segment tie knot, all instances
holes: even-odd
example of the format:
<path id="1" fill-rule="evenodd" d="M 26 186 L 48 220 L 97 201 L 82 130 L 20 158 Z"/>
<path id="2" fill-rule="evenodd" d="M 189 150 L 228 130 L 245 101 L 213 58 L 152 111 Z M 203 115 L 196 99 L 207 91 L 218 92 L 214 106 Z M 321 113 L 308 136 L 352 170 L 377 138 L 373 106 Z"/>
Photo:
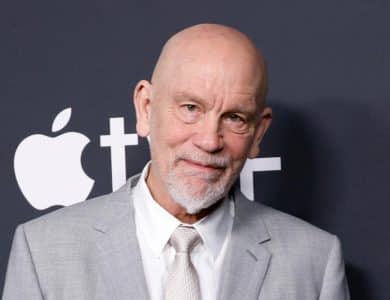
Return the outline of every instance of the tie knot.
<path id="1" fill-rule="evenodd" d="M 180 252 L 189 253 L 196 245 L 200 240 L 200 237 L 198 233 L 195 228 L 186 226 L 179 225 L 172 234 L 170 240 L 169 240 L 171 245 L 173 246 L 176 251 L 176 253 Z"/>

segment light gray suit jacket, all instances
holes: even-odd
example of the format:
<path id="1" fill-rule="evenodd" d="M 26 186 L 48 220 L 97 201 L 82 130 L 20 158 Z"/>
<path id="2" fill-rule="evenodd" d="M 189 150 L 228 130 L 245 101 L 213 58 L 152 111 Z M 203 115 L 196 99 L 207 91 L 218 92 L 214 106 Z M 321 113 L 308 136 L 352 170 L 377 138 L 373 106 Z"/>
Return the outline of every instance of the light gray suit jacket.
<path id="1" fill-rule="evenodd" d="M 16 231 L 11 251 L 2 300 L 29 300 L 48 299 L 52 300 L 105 299 L 113 300 L 148 299 L 148 295 L 139 248 L 136 236 L 132 201 L 129 193 L 139 177 L 134 176 L 120 190 L 70 207 L 63 208 L 19 226 Z M 303 221 L 260 204 L 248 201 L 238 190 L 234 192 L 236 211 L 231 239 L 226 256 L 219 295 L 219 300 L 345 300 L 349 297 L 339 239 Z"/>

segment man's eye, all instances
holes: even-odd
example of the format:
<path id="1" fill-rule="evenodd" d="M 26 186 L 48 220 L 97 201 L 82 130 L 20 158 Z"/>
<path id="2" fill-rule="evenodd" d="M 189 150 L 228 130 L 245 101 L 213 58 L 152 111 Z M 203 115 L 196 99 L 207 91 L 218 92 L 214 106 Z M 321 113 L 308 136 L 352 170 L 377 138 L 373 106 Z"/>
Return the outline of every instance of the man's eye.
<path id="1" fill-rule="evenodd" d="M 230 114 L 229 117 L 230 120 L 234 122 L 244 122 L 244 119 L 238 115 L 236 114 Z"/>
<path id="2" fill-rule="evenodd" d="M 200 117 L 200 113 L 201 113 L 200 109 L 197 105 L 193 104 L 189 103 L 191 104 L 184 104 L 179 107 L 179 117 L 186 123 L 195 123 L 198 119 Z"/>
<path id="3" fill-rule="evenodd" d="M 197 107 L 195 106 L 197 105 L 189 104 L 185 104 L 184 106 L 187 110 L 191 112 L 195 111 Z"/>
<path id="4" fill-rule="evenodd" d="M 230 113 L 232 114 L 228 114 L 225 118 L 225 123 L 228 129 L 233 132 L 238 133 L 244 133 L 248 131 L 249 129 L 249 125 L 246 119 L 243 117 L 235 113 Z"/>

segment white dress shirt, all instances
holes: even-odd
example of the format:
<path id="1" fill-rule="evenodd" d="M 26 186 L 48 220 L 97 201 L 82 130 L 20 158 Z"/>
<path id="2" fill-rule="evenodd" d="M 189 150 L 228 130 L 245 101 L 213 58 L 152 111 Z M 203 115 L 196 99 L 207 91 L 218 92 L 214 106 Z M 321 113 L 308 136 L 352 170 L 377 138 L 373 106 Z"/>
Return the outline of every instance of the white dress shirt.
<path id="1" fill-rule="evenodd" d="M 134 202 L 136 233 L 140 248 L 144 270 L 145 277 L 151 300 L 162 300 L 164 295 L 164 288 L 167 276 L 169 266 L 173 263 L 175 252 L 174 248 L 168 243 L 170 237 L 176 227 L 183 223 L 169 213 L 154 200 L 145 181 L 149 167 L 149 162 L 144 168 L 139 181 L 132 191 L 132 195 Z M 191 252 L 191 259 L 199 277 L 200 289 L 203 300 L 215 300 L 217 295 L 221 270 L 232 228 L 234 213 L 234 203 L 232 199 L 226 198 L 220 206 L 211 214 L 203 218 L 192 225 L 198 232 L 202 240 Z"/>

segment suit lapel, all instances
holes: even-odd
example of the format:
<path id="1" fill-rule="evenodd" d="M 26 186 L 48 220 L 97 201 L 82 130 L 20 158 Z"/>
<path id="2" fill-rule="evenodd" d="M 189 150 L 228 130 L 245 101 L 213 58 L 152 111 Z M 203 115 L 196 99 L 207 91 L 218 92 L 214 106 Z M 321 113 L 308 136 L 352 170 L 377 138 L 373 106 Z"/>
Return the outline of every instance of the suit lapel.
<path id="1" fill-rule="evenodd" d="M 126 299 L 149 299 L 148 292 L 143 270 L 142 259 L 136 235 L 133 207 L 130 191 L 131 178 L 126 185 L 116 192 L 114 192 L 107 206 L 107 214 L 109 214 L 111 223 L 96 223 L 94 229 L 101 233 L 96 243 L 94 260 L 98 263 L 104 281 L 107 283 L 110 294 L 110 299 L 115 299 L 119 300 Z"/>
<path id="2" fill-rule="evenodd" d="M 265 226 L 259 215 L 259 206 L 251 203 L 241 195 L 237 188 L 235 196 L 235 216 L 231 235 L 225 259 L 225 263 L 220 283 L 219 300 L 230 300 L 238 299 L 245 300 L 258 299 L 261 288 L 272 256 L 264 245 L 270 238 Z"/>

